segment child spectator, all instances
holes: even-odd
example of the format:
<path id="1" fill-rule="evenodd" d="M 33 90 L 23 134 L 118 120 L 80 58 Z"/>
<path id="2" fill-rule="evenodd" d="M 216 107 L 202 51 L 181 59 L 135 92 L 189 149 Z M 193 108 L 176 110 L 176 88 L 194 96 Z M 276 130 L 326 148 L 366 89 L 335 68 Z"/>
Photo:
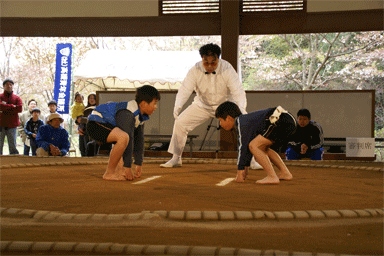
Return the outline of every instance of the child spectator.
<path id="1" fill-rule="evenodd" d="M 82 129 L 80 125 L 81 124 L 81 120 L 84 114 L 84 109 L 85 107 L 83 103 L 84 98 L 83 94 L 82 96 L 79 92 L 76 92 L 75 97 L 75 102 L 73 106 L 72 104 L 71 111 L 71 116 L 77 126 L 78 131 L 79 135 L 79 146 L 80 152 L 82 157 L 86 156 L 86 151 L 84 145 L 84 133 L 79 129 Z"/>
<path id="2" fill-rule="evenodd" d="M 73 106 L 72 104 L 71 111 L 71 118 L 75 120 L 76 124 L 79 124 L 80 119 L 84 114 L 84 109 L 85 107 L 83 103 L 84 98 L 83 94 L 82 96 L 79 92 L 76 92 L 75 97 L 75 102 Z"/>
<path id="3" fill-rule="evenodd" d="M 36 139 L 39 128 L 44 125 L 43 121 L 39 119 L 40 114 L 40 110 L 38 108 L 34 108 L 31 112 L 32 112 L 32 118 L 30 118 L 27 122 L 25 126 L 24 131 L 26 133 L 27 137 L 25 144 L 31 147 L 32 155 L 32 156 L 36 156 L 36 150 L 37 148 L 35 139 Z"/>
<path id="4" fill-rule="evenodd" d="M 87 129 L 87 133 L 95 140 L 102 143 L 115 143 L 110 153 L 107 169 L 103 176 L 104 180 L 130 180 L 141 177 L 144 147 L 144 128 L 143 122 L 149 119 L 149 117 L 157 108 L 157 103 L 160 99 L 160 95 L 157 89 L 149 85 L 145 85 L 137 89 L 135 100 L 127 102 L 113 102 L 100 105 L 96 107 L 88 118 Z M 131 169 L 132 159 L 134 153 L 136 169 L 134 176 Z M 123 156 L 123 161 L 120 160 Z"/>
<path id="5" fill-rule="evenodd" d="M 263 167 L 267 174 L 265 178 L 256 182 L 259 184 L 278 184 L 282 180 L 292 180 L 292 175 L 280 157 L 279 154 L 270 148 L 274 143 L 284 143 L 288 138 L 296 129 L 296 122 L 295 118 L 281 107 L 270 108 L 249 113 L 250 114 L 242 114 L 239 108 L 235 103 L 227 101 L 221 104 L 216 110 L 215 116 L 220 120 L 220 124 L 223 129 L 228 130 L 235 128 L 237 129 L 239 146 L 238 167 L 236 182 L 244 182 L 247 175 L 251 160 L 253 155 L 258 163 Z M 281 173 L 278 176 L 273 169 L 271 162 L 277 166 Z"/>
<path id="6" fill-rule="evenodd" d="M 49 118 L 50 115 L 55 113 L 58 114 L 57 109 L 57 102 L 54 100 L 52 100 L 48 103 L 49 113 L 44 116 L 44 124 L 48 124 Z M 64 127 L 64 122 L 63 121 L 60 125 L 63 129 Z"/>
<path id="7" fill-rule="evenodd" d="M 323 146 L 322 148 L 324 142 L 323 131 L 320 125 L 314 121 L 311 120 L 311 115 L 309 109 L 300 109 L 297 114 L 297 118 L 298 126 L 296 131 L 290 138 L 286 152 L 286 156 L 287 160 L 298 160 L 302 158 L 308 157 L 312 160 L 323 160 Z"/>

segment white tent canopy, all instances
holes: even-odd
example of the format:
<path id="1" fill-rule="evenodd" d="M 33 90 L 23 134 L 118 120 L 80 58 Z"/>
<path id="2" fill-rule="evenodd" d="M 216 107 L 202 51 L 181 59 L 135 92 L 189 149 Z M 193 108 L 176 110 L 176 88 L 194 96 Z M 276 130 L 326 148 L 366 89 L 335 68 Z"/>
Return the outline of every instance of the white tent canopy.
<path id="1" fill-rule="evenodd" d="M 159 89 L 178 89 L 190 68 L 197 62 L 202 60 L 198 51 L 134 51 L 112 50 L 89 50 L 84 59 L 74 73 L 74 83 L 85 86 L 91 85 L 95 86 L 97 90 L 127 90 L 136 88 L 144 84 L 150 84 Z"/>

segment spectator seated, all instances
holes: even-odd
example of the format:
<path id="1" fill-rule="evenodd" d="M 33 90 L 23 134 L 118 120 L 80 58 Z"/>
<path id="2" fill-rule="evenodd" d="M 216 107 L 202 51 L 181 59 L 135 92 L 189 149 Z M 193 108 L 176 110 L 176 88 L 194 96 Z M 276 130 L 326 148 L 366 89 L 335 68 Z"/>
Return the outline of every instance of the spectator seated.
<path id="1" fill-rule="evenodd" d="M 41 126 L 38 132 L 36 139 L 36 143 L 38 148 L 36 152 L 37 156 L 66 156 L 70 148 L 69 135 L 67 131 L 59 125 L 64 121 L 60 114 L 54 113 L 49 116 L 48 120 L 48 124 Z"/>

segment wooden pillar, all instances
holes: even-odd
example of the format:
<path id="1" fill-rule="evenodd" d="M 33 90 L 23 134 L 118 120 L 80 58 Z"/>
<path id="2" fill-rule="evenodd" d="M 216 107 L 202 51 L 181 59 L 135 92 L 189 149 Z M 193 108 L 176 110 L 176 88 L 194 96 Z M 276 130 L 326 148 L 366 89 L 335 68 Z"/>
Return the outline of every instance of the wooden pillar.
<path id="1" fill-rule="evenodd" d="M 239 64 L 238 56 L 239 48 L 238 50 L 240 20 L 239 19 L 239 13 L 240 5 L 239 0 L 221 0 L 221 34 L 222 54 L 222 58 L 232 64 L 235 70 L 238 71 L 238 62 Z M 235 134 L 231 131 L 226 131 L 223 129 L 220 130 L 220 151 L 236 151 L 237 147 L 237 138 Z"/>
<path id="2" fill-rule="evenodd" d="M 221 0 L 221 34 L 222 54 L 222 58 L 232 64 L 236 71 L 238 70 L 238 57 L 239 27 L 239 0 Z"/>

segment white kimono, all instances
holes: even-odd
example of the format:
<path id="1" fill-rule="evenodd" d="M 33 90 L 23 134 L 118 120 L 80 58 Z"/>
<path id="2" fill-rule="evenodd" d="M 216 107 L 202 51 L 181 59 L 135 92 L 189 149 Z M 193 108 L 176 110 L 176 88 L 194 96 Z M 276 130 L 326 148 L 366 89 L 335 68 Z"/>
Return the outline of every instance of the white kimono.
<path id="1" fill-rule="evenodd" d="M 245 114 L 247 102 L 245 92 L 241 83 L 238 75 L 230 63 L 219 58 L 219 64 L 215 71 L 217 74 L 205 74 L 205 70 L 201 61 L 197 63 L 191 68 L 177 93 L 175 102 L 174 111 L 175 122 L 174 126 L 173 133 L 168 152 L 174 155 L 181 156 L 186 142 L 188 133 L 201 124 L 210 118 L 215 117 L 215 112 L 218 106 L 222 103 L 229 100 L 237 104 L 243 114 Z M 184 111 L 180 114 L 181 109 L 194 91 L 197 93 L 192 104 Z"/>

